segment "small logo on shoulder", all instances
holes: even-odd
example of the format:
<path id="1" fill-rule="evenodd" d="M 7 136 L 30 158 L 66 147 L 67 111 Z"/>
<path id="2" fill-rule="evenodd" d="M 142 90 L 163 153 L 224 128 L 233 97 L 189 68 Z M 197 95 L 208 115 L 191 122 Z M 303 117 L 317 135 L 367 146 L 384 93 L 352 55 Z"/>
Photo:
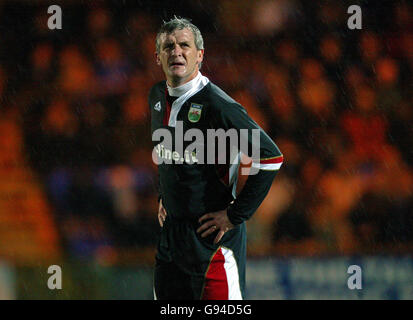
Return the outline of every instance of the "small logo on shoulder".
<path id="1" fill-rule="evenodd" d="M 154 110 L 159 111 L 161 111 L 161 102 L 159 101 L 155 104 L 154 109 Z"/>
<path id="2" fill-rule="evenodd" d="M 201 117 L 201 114 L 203 106 L 204 105 L 193 103 L 192 102 L 188 113 L 188 119 L 189 121 L 194 123 L 199 121 Z"/>

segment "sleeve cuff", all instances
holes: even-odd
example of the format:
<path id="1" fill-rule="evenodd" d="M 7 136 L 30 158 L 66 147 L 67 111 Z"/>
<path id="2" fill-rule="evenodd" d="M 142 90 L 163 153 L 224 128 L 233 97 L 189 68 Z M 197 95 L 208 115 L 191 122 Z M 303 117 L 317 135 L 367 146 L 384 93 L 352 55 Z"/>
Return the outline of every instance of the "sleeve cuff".
<path id="1" fill-rule="evenodd" d="M 246 220 L 242 217 L 238 215 L 234 212 L 233 205 L 230 205 L 227 210 L 227 214 L 228 218 L 233 225 L 235 226 L 240 224 Z"/>

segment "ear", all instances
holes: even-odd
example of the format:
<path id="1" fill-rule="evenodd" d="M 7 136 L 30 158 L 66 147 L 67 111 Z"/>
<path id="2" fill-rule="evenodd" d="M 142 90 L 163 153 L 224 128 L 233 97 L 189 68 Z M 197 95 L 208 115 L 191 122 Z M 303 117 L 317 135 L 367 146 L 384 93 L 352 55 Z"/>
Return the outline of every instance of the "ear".
<path id="1" fill-rule="evenodd" d="M 198 50 L 198 57 L 197 61 L 199 65 L 203 60 L 204 53 L 204 49 L 200 49 L 202 50 Z"/>
<path id="2" fill-rule="evenodd" d="M 161 61 L 159 56 L 157 52 L 155 52 L 156 62 L 158 65 L 161 65 Z"/>

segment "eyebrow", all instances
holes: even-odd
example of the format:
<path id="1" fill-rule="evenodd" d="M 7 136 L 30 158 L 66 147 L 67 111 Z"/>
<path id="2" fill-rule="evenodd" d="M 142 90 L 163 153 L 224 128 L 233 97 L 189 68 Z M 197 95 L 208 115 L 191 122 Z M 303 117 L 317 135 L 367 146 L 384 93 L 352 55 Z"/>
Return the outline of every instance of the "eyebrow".
<path id="1" fill-rule="evenodd" d="M 174 44 L 174 42 L 172 41 L 165 41 L 163 45 L 163 48 L 165 48 L 169 46 Z M 190 41 L 185 40 L 177 43 L 180 45 L 188 45 L 188 46 L 190 45 Z"/>

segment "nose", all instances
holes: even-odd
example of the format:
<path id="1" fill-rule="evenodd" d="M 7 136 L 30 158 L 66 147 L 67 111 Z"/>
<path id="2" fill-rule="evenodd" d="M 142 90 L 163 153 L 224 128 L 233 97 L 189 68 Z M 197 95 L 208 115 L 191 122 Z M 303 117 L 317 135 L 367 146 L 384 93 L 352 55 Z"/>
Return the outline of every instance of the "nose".
<path id="1" fill-rule="evenodd" d="M 174 48 L 172 49 L 171 54 L 174 56 L 181 56 L 182 54 L 182 48 L 178 45 L 180 44 L 175 44 Z"/>

